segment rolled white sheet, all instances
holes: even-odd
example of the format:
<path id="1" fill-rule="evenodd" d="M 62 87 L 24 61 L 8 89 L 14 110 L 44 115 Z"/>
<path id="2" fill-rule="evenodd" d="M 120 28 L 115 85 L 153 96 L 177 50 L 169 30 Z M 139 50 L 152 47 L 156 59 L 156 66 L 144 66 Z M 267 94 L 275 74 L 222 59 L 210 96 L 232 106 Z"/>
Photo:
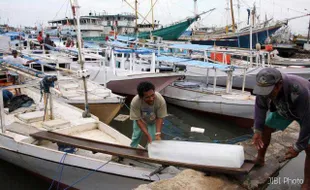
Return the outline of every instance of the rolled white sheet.
<path id="1" fill-rule="evenodd" d="M 209 166 L 213 166 L 235 168 L 241 168 L 244 162 L 244 150 L 242 146 L 238 145 L 233 145 L 210 143 L 206 143 L 183 141 L 173 141 L 161 140 L 159 141 L 154 141 L 148 145 L 148 149 L 149 157 L 151 158 L 170 161 L 201 165 Z"/>

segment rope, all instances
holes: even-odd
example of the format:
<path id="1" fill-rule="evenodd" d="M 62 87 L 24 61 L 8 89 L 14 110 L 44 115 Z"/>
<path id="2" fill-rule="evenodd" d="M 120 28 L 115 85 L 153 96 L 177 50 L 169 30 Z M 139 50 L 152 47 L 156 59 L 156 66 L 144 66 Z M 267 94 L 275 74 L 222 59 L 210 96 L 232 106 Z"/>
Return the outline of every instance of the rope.
<path id="1" fill-rule="evenodd" d="M 246 134 L 248 135 L 244 135 L 230 139 L 224 140 L 214 140 L 211 142 L 215 143 L 219 143 L 232 144 L 236 144 L 236 143 L 245 141 L 251 138 L 252 138 L 253 135 L 251 134 Z"/>
<path id="2" fill-rule="evenodd" d="M 126 109 L 127 107 L 130 112 L 130 107 L 125 103 L 124 104 L 126 107 Z"/>
<path id="3" fill-rule="evenodd" d="M 91 175 L 96 172 L 100 169 L 106 165 L 113 160 L 110 160 L 108 161 L 96 169 L 90 172 L 89 173 L 78 180 L 70 185 L 70 186 L 64 189 L 65 190 L 66 190 L 72 187 L 83 180 L 86 179 Z"/>
<path id="4" fill-rule="evenodd" d="M 55 16 L 52 20 L 54 20 L 58 15 L 58 14 L 66 3 L 66 0 L 58 11 Z"/>
<path id="5" fill-rule="evenodd" d="M 66 8 L 65 17 L 67 17 L 67 13 L 69 5 L 70 5 L 70 1 L 69 0 Z"/>
<path id="6" fill-rule="evenodd" d="M 58 169 L 57 169 L 58 171 L 60 167 L 63 166 L 63 165 L 65 158 L 67 154 L 66 152 L 62 157 L 59 163 Z M 54 184 L 55 180 L 57 176 L 53 179 L 53 180 L 48 190 L 51 190 Z M 61 176 L 62 174 L 63 167 L 62 167 L 61 172 Z M 59 181 L 58 184 L 59 186 Z"/>
<path id="7" fill-rule="evenodd" d="M 60 175 L 58 181 L 57 190 L 59 189 L 59 187 L 61 180 L 64 166 L 64 164 L 63 164 L 62 165 Z M 63 160 L 63 163 L 66 162 L 65 161 L 66 155 Z M 64 154 L 67 155 L 67 153 Z"/>

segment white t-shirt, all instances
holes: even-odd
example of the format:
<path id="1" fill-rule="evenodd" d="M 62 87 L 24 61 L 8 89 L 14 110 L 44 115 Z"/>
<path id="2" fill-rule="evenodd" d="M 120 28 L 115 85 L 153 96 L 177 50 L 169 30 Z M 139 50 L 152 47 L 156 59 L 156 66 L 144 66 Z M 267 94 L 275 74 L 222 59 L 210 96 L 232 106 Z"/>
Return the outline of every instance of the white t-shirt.
<path id="1" fill-rule="evenodd" d="M 3 59 L 6 61 L 10 62 L 8 63 L 22 64 L 23 65 L 27 63 L 27 60 L 23 59 L 24 58 L 18 57 L 14 58 L 14 56 L 5 56 Z"/>
<path id="2" fill-rule="evenodd" d="M 137 94 L 132 100 L 130 110 L 130 119 L 133 120 L 138 120 L 143 119 L 148 125 L 152 125 L 156 123 L 156 118 L 163 118 L 167 116 L 167 108 L 165 100 L 160 93 L 156 92 L 155 93 L 155 98 L 154 103 L 153 105 L 149 105 L 145 103 L 143 99 L 141 99 Z"/>

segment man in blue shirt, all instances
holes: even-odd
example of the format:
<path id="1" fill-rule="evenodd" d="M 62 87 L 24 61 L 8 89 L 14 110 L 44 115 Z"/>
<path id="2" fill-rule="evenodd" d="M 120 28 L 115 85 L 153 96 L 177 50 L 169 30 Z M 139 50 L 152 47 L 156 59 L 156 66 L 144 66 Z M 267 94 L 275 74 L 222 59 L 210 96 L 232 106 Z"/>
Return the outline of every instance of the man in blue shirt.
<path id="1" fill-rule="evenodd" d="M 269 145 L 271 137 L 271 133 L 277 130 L 285 130 L 294 120 L 298 122 L 301 128 L 297 142 L 288 149 L 286 153 L 286 159 L 290 159 L 296 157 L 301 151 L 305 151 L 306 155 L 304 171 L 304 183 L 301 189 L 310 189 L 310 120 L 310 82 L 303 78 L 297 76 L 284 74 L 274 68 L 264 68 L 256 75 L 256 85 L 253 92 L 256 96 L 255 110 L 253 143 L 259 151 L 255 162 L 260 165 L 264 165 L 265 158 L 265 154 Z"/>

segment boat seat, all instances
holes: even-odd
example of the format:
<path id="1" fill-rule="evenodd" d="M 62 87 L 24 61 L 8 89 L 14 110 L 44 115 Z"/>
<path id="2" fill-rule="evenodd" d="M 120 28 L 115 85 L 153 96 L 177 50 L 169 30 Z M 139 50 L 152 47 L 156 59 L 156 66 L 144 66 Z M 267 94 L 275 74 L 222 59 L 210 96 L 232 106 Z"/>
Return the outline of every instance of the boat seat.
<path id="1" fill-rule="evenodd" d="M 62 94 L 65 98 L 70 99 L 76 97 L 80 97 L 81 95 L 77 93 L 76 92 L 76 91 L 71 90 L 69 91 L 62 92 Z"/>
<path id="2" fill-rule="evenodd" d="M 33 126 L 28 125 L 16 122 L 15 122 L 11 123 L 12 124 L 6 126 L 6 130 L 11 132 L 16 133 L 21 135 L 30 136 L 30 134 L 36 133 L 40 131 L 41 131 L 41 130 Z"/>
<path id="3" fill-rule="evenodd" d="M 68 127 L 70 127 L 70 122 L 65 120 L 59 119 L 56 119 L 52 120 L 45 121 L 42 123 L 42 127 L 48 130 L 49 131 L 55 130 L 58 129 L 62 129 Z"/>
<path id="4" fill-rule="evenodd" d="M 32 123 L 40 121 L 43 121 L 44 111 L 33 111 L 35 112 L 30 112 L 16 115 L 17 118 L 26 123 Z"/>
<path id="5" fill-rule="evenodd" d="M 74 83 L 72 84 L 64 84 L 59 87 L 67 91 L 70 90 L 76 89 L 79 88 L 79 84 Z"/>

